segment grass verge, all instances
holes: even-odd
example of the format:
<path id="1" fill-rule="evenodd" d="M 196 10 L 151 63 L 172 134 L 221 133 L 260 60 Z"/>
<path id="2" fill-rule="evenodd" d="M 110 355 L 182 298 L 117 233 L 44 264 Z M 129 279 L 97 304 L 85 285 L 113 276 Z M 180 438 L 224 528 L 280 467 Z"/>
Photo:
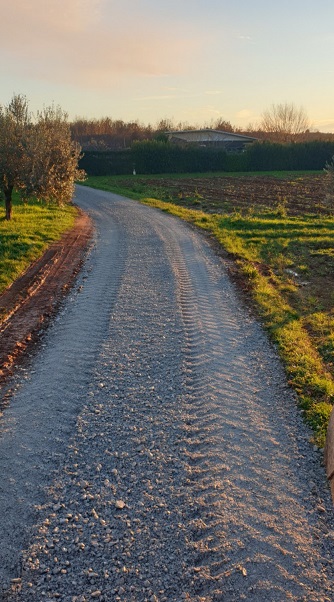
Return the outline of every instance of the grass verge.
<path id="1" fill-rule="evenodd" d="M 39 258 L 51 243 L 60 239 L 63 233 L 73 226 L 77 211 L 75 207 L 71 205 L 59 206 L 51 204 L 45 204 L 38 201 L 30 201 L 26 204 L 21 201 L 18 195 L 14 194 L 13 203 L 13 218 L 7 222 L 3 216 L 0 217 L 0 295 L 18 277 L 27 269 L 32 262 Z"/>
<path id="2" fill-rule="evenodd" d="M 94 177 L 87 180 L 84 184 L 125 195 L 177 216 L 211 233 L 234 261 L 239 282 L 251 297 L 264 325 L 275 343 L 286 370 L 290 384 L 296 392 L 307 421 L 314 430 L 314 441 L 320 448 L 324 445 L 329 416 L 334 402 L 334 315 L 333 310 L 334 292 L 334 217 L 323 213 L 317 213 L 318 199 L 314 198 L 314 208 L 309 197 L 307 204 L 307 212 L 289 216 L 286 208 L 275 204 L 268 197 L 268 209 L 254 210 L 253 201 L 248 210 L 230 212 L 209 213 L 145 195 L 152 190 L 152 177 L 145 190 L 145 182 L 141 179 L 139 191 L 135 178 L 131 187 L 125 188 L 120 178 Z M 168 178 L 164 177 L 164 189 L 168 200 Z M 285 174 L 290 182 L 292 174 Z M 304 175 L 298 174 L 299 180 Z M 282 172 L 279 178 L 284 179 Z"/>

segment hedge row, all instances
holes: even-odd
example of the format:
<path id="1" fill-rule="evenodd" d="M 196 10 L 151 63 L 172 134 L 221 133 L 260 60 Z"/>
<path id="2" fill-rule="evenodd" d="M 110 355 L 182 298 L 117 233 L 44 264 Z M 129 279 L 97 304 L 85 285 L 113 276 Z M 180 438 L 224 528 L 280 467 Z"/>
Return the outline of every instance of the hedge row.
<path id="1" fill-rule="evenodd" d="M 87 151 L 78 165 L 90 175 L 107 175 L 130 174 L 135 169 L 137 174 L 178 173 L 187 173 L 223 171 L 229 172 L 246 171 L 303 170 L 322 170 L 334 155 L 334 143 L 330 142 L 313 141 L 306 143 L 277 144 L 266 142 L 254 144 L 242 153 L 228 153 L 222 149 L 188 147 L 182 148 L 163 142 L 145 142 L 135 143 L 131 149 L 122 151 L 109 151 L 103 152 Z"/>

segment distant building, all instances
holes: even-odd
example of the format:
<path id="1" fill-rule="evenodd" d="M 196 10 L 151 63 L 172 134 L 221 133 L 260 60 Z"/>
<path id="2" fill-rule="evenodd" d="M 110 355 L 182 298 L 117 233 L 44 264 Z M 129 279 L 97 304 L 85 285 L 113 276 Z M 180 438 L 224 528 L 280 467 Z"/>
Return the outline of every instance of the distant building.
<path id="1" fill-rule="evenodd" d="M 239 152 L 243 151 L 247 145 L 255 142 L 257 138 L 242 135 L 231 132 L 227 132 L 219 130 L 205 129 L 199 130 L 190 130 L 167 132 L 168 139 L 171 143 L 183 146 L 195 145 L 201 147 L 209 148 L 211 147 L 224 148 L 228 151 Z"/>

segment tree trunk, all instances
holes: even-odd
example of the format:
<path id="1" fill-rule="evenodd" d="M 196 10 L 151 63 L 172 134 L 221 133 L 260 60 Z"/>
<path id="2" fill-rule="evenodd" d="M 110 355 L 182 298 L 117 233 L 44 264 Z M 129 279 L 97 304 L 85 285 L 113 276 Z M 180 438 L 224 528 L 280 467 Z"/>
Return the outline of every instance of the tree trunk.
<path id="1" fill-rule="evenodd" d="M 12 214 L 12 198 L 13 186 L 9 186 L 4 189 L 5 200 L 6 220 L 11 220 Z"/>

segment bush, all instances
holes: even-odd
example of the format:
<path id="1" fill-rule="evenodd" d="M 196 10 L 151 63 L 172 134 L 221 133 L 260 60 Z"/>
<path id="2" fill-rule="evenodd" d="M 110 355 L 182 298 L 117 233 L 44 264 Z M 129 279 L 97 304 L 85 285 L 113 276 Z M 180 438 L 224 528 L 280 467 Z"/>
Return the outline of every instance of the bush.
<path id="1" fill-rule="evenodd" d="M 329 162 L 334 154 L 334 143 L 318 141 L 303 143 L 296 143 L 282 144 L 266 142 L 257 142 L 241 153 L 228 153 L 224 148 L 201 148 L 194 146 L 180 147 L 161 140 L 135 142 L 131 149 L 119 151 L 86 151 L 78 166 L 90 175 L 117 175 L 132 174 L 134 167 L 139 174 L 178 173 L 190 173 L 213 172 L 267 171 L 322 170 L 324 165 Z"/>
<path id="2" fill-rule="evenodd" d="M 84 169 L 87 174 L 92 176 L 115 175 L 123 175 L 132 173 L 133 167 L 131 153 L 128 149 L 123 151 L 106 151 L 102 152 L 96 151 L 85 151 L 85 152 L 79 163 L 79 168 Z"/>
<path id="3" fill-rule="evenodd" d="M 227 152 L 223 149 L 209 149 L 193 147 L 189 147 L 183 148 L 169 143 L 156 141 L 147 141 L 143 142 L 135 142 L 131 150 L 134 164 L 135 164 L 137 173 L 143 174 L 158 173 L 189 173 L 217 171 L 222 171 L 227 170 Z"/>

